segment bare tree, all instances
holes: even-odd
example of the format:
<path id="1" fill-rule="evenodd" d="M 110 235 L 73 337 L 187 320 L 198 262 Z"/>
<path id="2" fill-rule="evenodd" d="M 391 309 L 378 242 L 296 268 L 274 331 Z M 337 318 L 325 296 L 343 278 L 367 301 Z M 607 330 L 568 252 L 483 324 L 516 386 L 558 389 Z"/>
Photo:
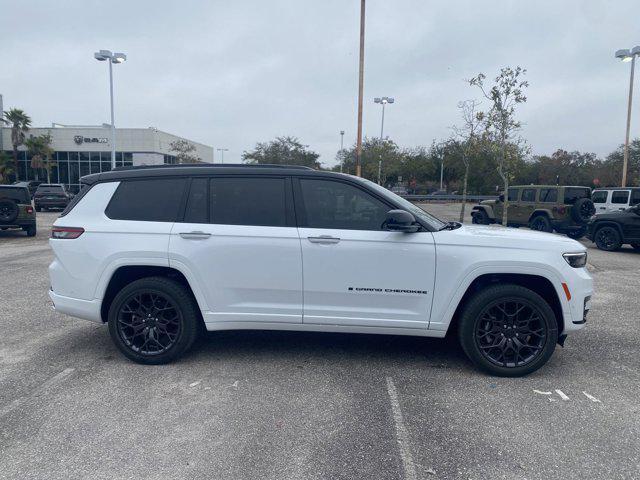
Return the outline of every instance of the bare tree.
<path id="1" fill-rule="evenodd" d="M 479 110 L 480 102 L 473 100 L 468 100 L 457 103 L 462 115 L 463 121 L 462 126 L 453 126 L 452 128 L 455 134 L 462 143 L 462 159 L 465 169 L 463 181 L 463 189 L 462 202 L 459 220 L 462 223 L 464 219 L 467 196 L 467 189 L 469 172 L 471 159 L 480 146 L 482 133 L 485 126 L 485 113 Z"/>
<path id="2" fill-rule="evenodd" d="M 471 86 L 477 86 L 481 91 L 484 97 L 491 102 L 491 107 L 486 116 L 485 125 L 487 132 L 498 145 L 497 158 L 498 172 L 504 183 L 505 198 L 501 224 L 507 226 L 508 196 L 509 183 L 515 174 L 515 166 L 520 155 L 525 151 L 523 139 L 518 134 L 522 124 L 515 119 L 516 106 L 527 101 L 524 91 L 530 84 L 521 78 L 526 74 L 526 70 L 518 66 L 514 69 L 507 67 L 501 69 L 499 74 L 494 80 L 494 85 L 487 89 L 484 82 L 486 77 L 482 72 L 468 81 Z"/>

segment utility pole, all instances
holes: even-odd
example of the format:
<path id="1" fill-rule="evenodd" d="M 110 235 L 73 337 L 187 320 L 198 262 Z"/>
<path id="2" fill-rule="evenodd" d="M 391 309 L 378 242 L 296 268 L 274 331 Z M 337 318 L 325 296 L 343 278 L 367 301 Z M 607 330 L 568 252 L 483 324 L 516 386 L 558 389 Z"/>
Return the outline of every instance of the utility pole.
<path id="1" fill-rule="evenodd" d="M 340 133 L 341 137 L 340 148 L 340 173 L 344 172 L 343 171 L 343 165 L 344 161 L 343 156 L 343 142 L 345 130 L 341 130 Z M 0 104 L 1 102 L 1 96 L 0 98 Z"/>
<path id="2" fill-rule="evenodd" d="M 4 116 L 3 101 L 3 97 L 1 93 L 0 96 L 0 154 L 4 151 L 3 144 L 3 132 L 2 127 L 4 123 L 3 120 Z"/>
<path id="3" fill-rule="evenodd" d="M 623 49 L 615 51 L 615 57 L 625 62 L 631 62 L 630 81 L 629 86 L 628 105 L 627 112 L 626 131 L 624 148 L 623 167 L 621 186 L 626 188 L 629 151 L 630 126 L 632 109 L 633 87 L 634 78 L 635 62 L 637 56 L 640 56 L 640 46 L 636 46 L 631 49 Z"/>
<path id="4" fill-rule="evenodd" d="M 356 176 L 361 177 L 362 131 L 363 96 L 364 63 L 364 48 L 365 26 L 365 0 L 361 0 L 360 31 L 359 67 L 359 79 L 358 100 L 357 133 L 356 156 Z"/>
<path id="5" fill-rule="evenodd" d="M 382 104 L 382 111 L 381 130 L 380 137 L 381 149 L 383 145 L 384 120 L 385 110 L 386 104 L 391 104 L 395 102 L 394 98 L 390 97 L 374 97 L 374 103 Z M 381 185 L 381 178 L 382 156 L 382 152 L 379 157 L 378 168 L 378 184 Z"/>

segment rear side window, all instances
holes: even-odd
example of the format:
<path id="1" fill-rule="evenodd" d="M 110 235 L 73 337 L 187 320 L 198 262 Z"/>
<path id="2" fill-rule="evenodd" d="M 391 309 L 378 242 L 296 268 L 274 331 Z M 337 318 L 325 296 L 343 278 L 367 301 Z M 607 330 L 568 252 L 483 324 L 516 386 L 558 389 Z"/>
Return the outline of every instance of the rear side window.
<path id="1" fill-rule="evenodd" d="M 594 191 L 592 195 L 592 201 L 595 203 L 606 203 L 607 197 L 607 191 Z"/>
<path id="2" fill-rule="evenodd" d="M 342 229 L 357 230 L 382 230 L 382 225 L 386 219 L 386 214 L 390 209 L 387 205 L 363 190 L 351 185 L 336 181 L 301 179 L 300 182 L 306 218 L 306 226 L 310 228 Z"/>
<path id="3" fill-rule="evenodd" d="M 611 199 L 611 203 L 614 204 L 627 204 L 629 199 L 629 191 L 613 191 L 612 194 Z"/>
<path id="4" fill-rule="evenodd" d="M 257 178 L 245 177 L 219 177 L 210 179 L 210 209 L 211 223 L 217 224 L 236 225 L 269 226 L 283 227 L 287 225 L 285 179 L 264 177 Z"/>
<path id="5" fill-rule="evenodd" d="M 161 178 L 157 179 L 133 180 L 122 181 L 113 196 L 105 212 L 110 219 L 165 222 L 174 222 L 177 218 L 185 187 L 186 179 L 182 178 Z"/>
<path id="6" fill-rule="evenodd" d="M 542 202 L 549 203 L 553 203 L 557 202 L 558 195 L 558 191 L 555 187 L 551 189 L 541 189 L 540 192 L 540 196 L 539 201 Z"/>
<path id="7" fill-rule="evenodd" d="M 508 192 L 508 201 L 513 202 L 517 201 L 518 199 L 518 189 L 509 189 Z"/>
<path id="8" fill-rule="evenodd" d="M 521 201 L 526 202 L 535 202 L 536 190 L 534 189 L 524 189 L 522 193 L 522 196 Z"/>
<path id="9" fill-rule="evenodd" d="M 630 205 L 635 205 L 640 203 L 640 190 L 634 190 L 631 192 L 631 196 Z"/>
<path id="10" fill-rule="evenodd" d="M 88 192 L 91 188 L 91 186 L 85 185 L 81 185 L 80 190 L 73 198 L 68 204 L 66 208 L 64 209 L 60 215 L 60 217 L 66 216 L 82 199 Z"/>
<path id="11" fill-rule="evenodd" d="M 590 198 L 590 188 L 565 187 L 564 202 L 566 204 L 574 204 L 578 199 L 585 198 Z"/>
<path id="12" fill-rule="evenodd" d="M 208 211 L 209 199 L 208 190 L 209 182 L 209 178 L 196 178 L 192 180 L 186 207 L 184 218 L 184 223 L 209 223 L 209 218 Z"/>

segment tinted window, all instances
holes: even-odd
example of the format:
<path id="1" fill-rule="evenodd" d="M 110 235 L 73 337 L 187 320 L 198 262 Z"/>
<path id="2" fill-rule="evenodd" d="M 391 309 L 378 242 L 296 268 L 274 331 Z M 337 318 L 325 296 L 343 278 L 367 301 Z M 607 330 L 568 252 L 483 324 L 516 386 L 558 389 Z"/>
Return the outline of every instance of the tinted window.
<path id="1" fill-rule="evenodd" d="M 631 193 L 631 199 L 630 204 L 633 205 L 640 203 L 640 190 L 633 190 Z"/>
<path id="2" fill-rule="evenodd" d="M 0 199 L 5 199 L 7 198 L 21 204 L 30 204 L 30 195 L 27 188 L 19 187 L 4 187 L 0 186 Z"/>
<path id="3" fill-rule="evenodd" d="M 509 189 L 508 192 L 508 201 L 513 202 L 518 200 L 518 189 Z"/>
<path id="4" fill-rule="evenodd" d="M 320 180 L 301 179 L 302 198 L 306 215 L 306 226 L 312 228 L 344 229 L 359 230 L 380 230 L 386 218 L 386 214 L 391 208 L 373 196 L 358 188 L 341 182 Z"/>
<path id="5" fill-rule="evenodd" d="M 212 223 L 231 225 L 279 226 L 286 226 L 285 180 L 281 178 L 249 178 L 233 177 L 223 178 L 211 178 L 210 191 L 210 212 L 212 219 Z"/>
<path id="6" fill-rule="evenodd" d="M 627 204 L 629 199 L 629 191 L 613 191 L 611 197 L 611 203 L 614 204 Z"/>
<path id="7" fill-rule="evenodd" d="M 574 204 L 578 199 L 585 198 L 590 198 L 590 188 L 585 188 L 567 187 L 565 189 L 564 202 L 566 204 Z"/>
<path id="8" fill-rule="evenodd" d="M 37 187 L 36 193 L 41 194 L 52 193 L 61 194 L 65 192 L 65 191 L 62 185 L 44 185 L 42 184 Z"/>
<path id="9" fill-rule="evenodd" d="M 558 190 L 555 188 L 551 189 L 542 189 L 540 190 L 540 194 L 539 201 L 542 202 L 553 203 L 557 202 L 558 194 Z"/>
<path id="10" fill-rule="evenodd" d="M 535 189 L 524 189 L 522 193 L 521 201 L 526 202 L 533 202 L 535 201 L 536 191 Z"/>
<path id="11" fill-rule="evenodd" d="M 105 212 L 108 217 L 112 219 L 145 221 L 168 222 L 176 221 L 185 186 L 186 180 L 178 178 L 168 178 L 164 179 L 136 180 L 129 180 L 121 182 L 110 202 Z"/>
<path id="12" fill-rule="evenodd" d="M 594 191 L 592 195 L 592 201 L 595 203 L 606 203 L 607 197 L 607 191 Z"/>
<path id="13" fill-rule="evenodd" d="M 209 202 L 208 191 L 209 178 L 197 178 L 192 180 L 184 216 L 184 222 L 189 223 L 208 223 L 208 206 Z"/>

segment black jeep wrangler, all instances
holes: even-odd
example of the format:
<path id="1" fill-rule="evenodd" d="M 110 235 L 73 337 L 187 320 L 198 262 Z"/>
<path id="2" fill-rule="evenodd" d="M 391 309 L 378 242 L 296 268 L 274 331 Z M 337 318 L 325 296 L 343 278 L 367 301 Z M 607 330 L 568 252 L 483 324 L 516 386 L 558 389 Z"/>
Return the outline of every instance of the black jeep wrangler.
<path id="1" fill-rule="evenodd" d="M 613 251 L 617 250 L 624 244 L 630 244 L 635 250 L 640 250 L 640 203 L 623 211 L 619 211 L 607 213 L 599 214 L 593 217 L 589 223 L 587 237 L 594 242 L 599 249 L 606 251 Z"/>
<path id="2" fill-rule="evenodd" d="M 31 197 L 27 186 L 16 186 L 0 185 L 0 230 L 15 229 L 22 229 L 31 237 L 35 236 L 37 232 L 36 227 L 36 214 L 31 203 Z"/>

